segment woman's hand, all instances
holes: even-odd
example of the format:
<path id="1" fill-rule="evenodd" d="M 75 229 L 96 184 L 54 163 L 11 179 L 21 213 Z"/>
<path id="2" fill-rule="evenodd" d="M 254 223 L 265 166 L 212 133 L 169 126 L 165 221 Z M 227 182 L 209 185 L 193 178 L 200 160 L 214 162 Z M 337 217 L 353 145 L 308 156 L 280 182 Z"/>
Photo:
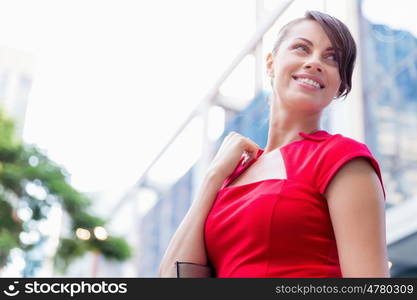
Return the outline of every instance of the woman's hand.
<path id="1" fill-rule="evenodd" d="M 221 145 L 218 151 L 210 165 L 209 170 L 218 176 L 226 179 L 233 171 L 236 167 L 243 153 L 246 155 L 246 163 L 252 159 L 256 156 L 260 147 L 254 142 L 248 138 L 245 137 L 233 131 L 226 136 Z"/>

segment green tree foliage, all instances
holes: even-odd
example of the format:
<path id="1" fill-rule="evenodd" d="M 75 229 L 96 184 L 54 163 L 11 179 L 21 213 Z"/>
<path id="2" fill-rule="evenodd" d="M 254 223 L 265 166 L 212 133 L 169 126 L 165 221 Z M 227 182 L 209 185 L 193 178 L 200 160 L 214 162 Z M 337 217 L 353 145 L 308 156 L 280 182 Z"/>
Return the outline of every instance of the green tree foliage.
<path id="1" fill-rule="evenodd" d="M 97 226 L 106 226 L 104 220 L 92 214 L 89 210 L 91 203 L 90 199 L 72 187 L 68 181 L 68 174 L 65 169 L 52 161 L 39 149 L 33 145 L 28 145 L 18 140 L 14 134 L 14 123 L 0 109 L 0 269 L 6 265 L 11 250 L 17 247 L 27 253 L 47 239 L 38 229 L 38 225 L 47 218 L 51 207 L 59 203 L 71 220 L 70 236 L 61 237 L 58 249 L 55 258 L 56 265 L 62 272 L 76 258 L 82 256 L 88 251 L 98 252 L 109 260 L 123 261 L 131 256 L 130 248 L 123 238 L 111 236 L 104 240 L 96 239 L 92 230 Z M 21 233 L 27 233 L 32 231 L 37 231 L 39 237 L 36 241 L 23 243 L 21 237 Z M 91 238 L 87 240 L 81 240 L 76 237 L 75 232 L 79 227 L 91 231 Z M 18 210 L 26 210 L 26 217 L 22 218 L 18 216 Z"/>

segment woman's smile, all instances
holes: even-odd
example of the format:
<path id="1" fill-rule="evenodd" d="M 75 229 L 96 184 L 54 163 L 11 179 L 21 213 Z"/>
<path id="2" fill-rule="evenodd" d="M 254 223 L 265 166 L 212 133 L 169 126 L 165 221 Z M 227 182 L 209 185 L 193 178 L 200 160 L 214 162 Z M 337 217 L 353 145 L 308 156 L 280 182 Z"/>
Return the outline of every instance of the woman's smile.
<path id="1" fill-rule="evenodd" d="M 312 81 L 308 82 L 308 79 L 294 79 L 298 85 L 308 90 L 315 91 L 317 91 L 321 89 L 320 87 L 315 85 Z"/>
<path id="2" fill-rule="evenodd" d="M 299 85 L 307 90 L 316 91 L 323 89 L 325 86 L 320 78 L 310 74 L 299 74 L 292 76 L 293 80 Z"/>

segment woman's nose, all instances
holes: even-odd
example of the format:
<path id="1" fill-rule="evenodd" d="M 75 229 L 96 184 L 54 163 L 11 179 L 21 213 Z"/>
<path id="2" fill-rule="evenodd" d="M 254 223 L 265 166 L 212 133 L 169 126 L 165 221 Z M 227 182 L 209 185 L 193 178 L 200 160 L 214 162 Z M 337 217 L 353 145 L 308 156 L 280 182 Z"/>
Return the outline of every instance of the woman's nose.
<path id="1" fill-rule="evenodd" d="M 305 69 L 311 69 L 315 71 L 322 72 L 322 66 L 320 60 L 320 59 L 315 56 L 312 55 L 308 61 L 307 60 L 304 66 Z"/>
<path id="2" fill-rule="evenodd" d="M 322 72 L 322 69 L 320 65 L 318 64 L 308 63 L 310 64 L 306 64 L 305 67 L 307 69 L 311 69 L 319 71 L 317 72 Z"/>

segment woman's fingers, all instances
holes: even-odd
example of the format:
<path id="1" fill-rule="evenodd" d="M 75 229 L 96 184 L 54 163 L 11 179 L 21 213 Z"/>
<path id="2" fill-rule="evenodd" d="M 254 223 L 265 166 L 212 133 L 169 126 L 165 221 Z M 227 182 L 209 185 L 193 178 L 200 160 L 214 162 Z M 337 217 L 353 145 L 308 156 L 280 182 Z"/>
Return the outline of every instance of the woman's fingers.
<path id="1" fill-rule="evenodd" d="M 242 154 L 246 156 L 244 161 L 246 162 L 256 157 L 259 149 L 259 146 L 254 142 L 248 138 L 243 136 L 235 131 L 231 131 L 224 139 L 221 146 L 212 162 L 210 169 L 215 171 L 222 176 L 227 176 L 234 170 L 242 156 Z"/>
<path id="2" fill-rule="evenodd" d="M 250 139 L 240 134 L 233 131 L 229 133 L 230 140 L 233 140 L 237 142 L 242 151 L 242 152 L 246 152 L 250 157 L 255 157 L 260 147 L 254 142 Z"/>
<path id="3" fill-rule="evenodd" d="M 244 138 L 246 139 L 246 148 L 243 150 L 247 152 L 250 157 L 252 157 L 252 158 L 257 156 L 258 151 L 260 147 L 254 142 L 248 138 Z"/>

